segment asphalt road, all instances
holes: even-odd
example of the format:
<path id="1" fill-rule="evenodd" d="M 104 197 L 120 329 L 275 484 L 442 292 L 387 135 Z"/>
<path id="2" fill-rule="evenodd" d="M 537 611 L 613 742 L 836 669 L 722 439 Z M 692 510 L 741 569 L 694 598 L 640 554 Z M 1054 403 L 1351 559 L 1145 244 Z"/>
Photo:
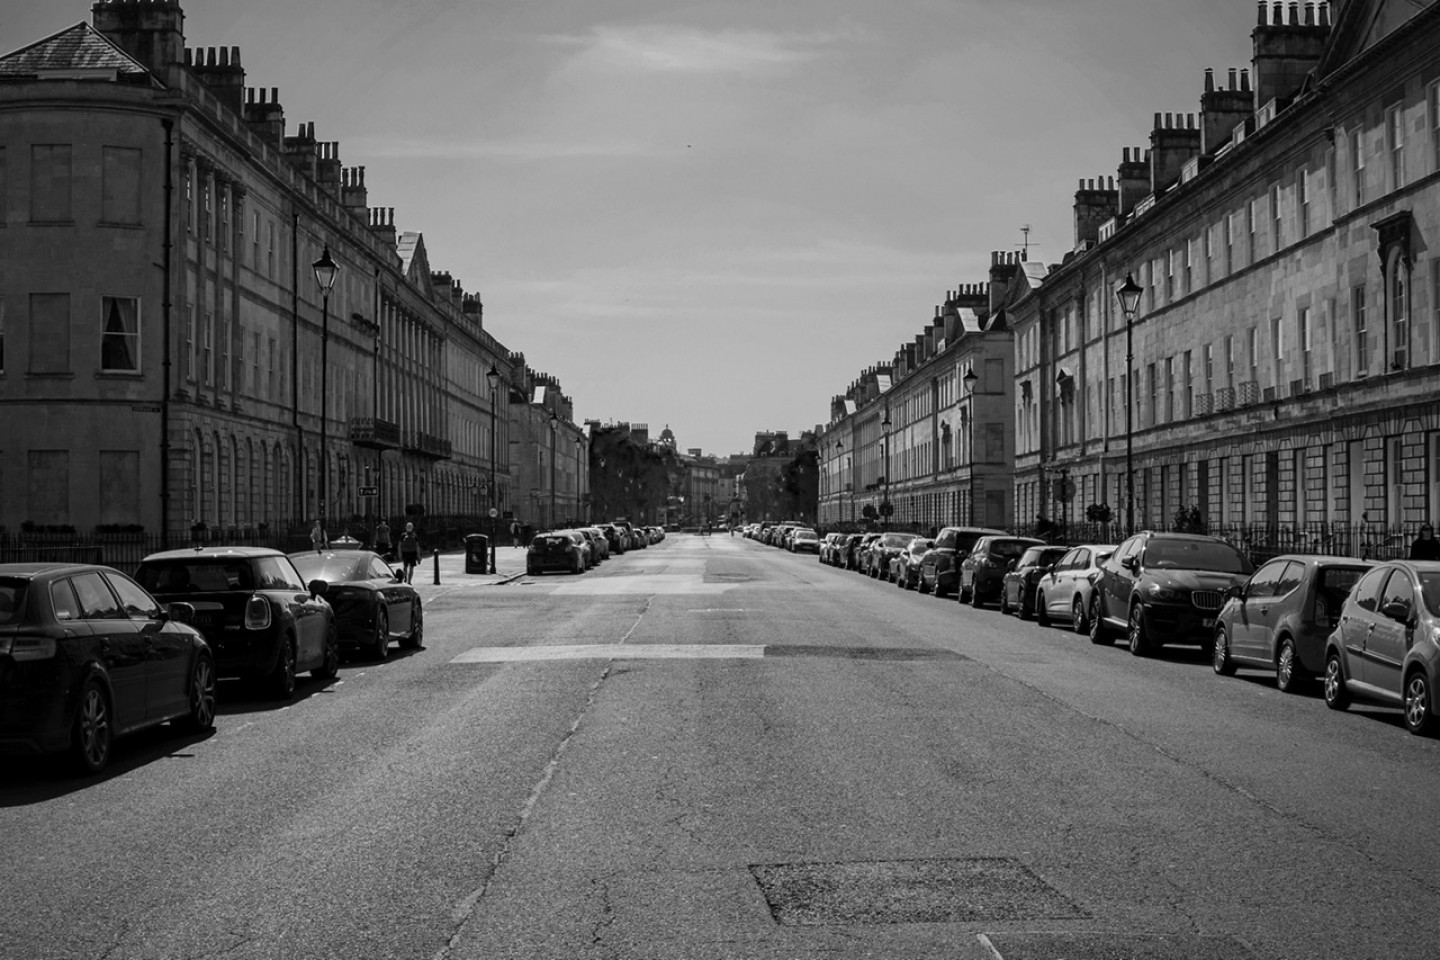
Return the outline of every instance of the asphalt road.
<path id="1" fill-rule="evenodd" d="M 961 958 L 969 960 L 1097 960 L 1101 958 L 1431 958 L 1439 956 L 1440 742 L 1408 736 L 1394 710 L 1327 711 L 1317 696 L 1282 696 L 1258 673 L 1220 680 L 1194 650 L 1143 660 L 1065 632 L 911 593 L 738 538 L 675 536 L 583 575 L 426 583 L 426 649 L 381 663 L 349 663 L 334 683 L 303 682 L 294 702 L 278 708 L 222 683 L 222 713 L 213 736 L 177 739 L 164 729 L 121 743 L 108 776 L 72 781 L 42 764 L 7 761 L 0 784 L 0 840 L 3 857 L 0 957 L 519 960 Z"/>

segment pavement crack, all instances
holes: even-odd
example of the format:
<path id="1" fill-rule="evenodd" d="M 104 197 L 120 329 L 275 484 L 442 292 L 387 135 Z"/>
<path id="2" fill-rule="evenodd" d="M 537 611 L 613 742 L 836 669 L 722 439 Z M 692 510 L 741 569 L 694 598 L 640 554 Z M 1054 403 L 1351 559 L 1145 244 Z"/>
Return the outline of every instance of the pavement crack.
<path id="1" fill-rule="evenodd" d="M 589 688 L 585 703 L 566 733 L 560 740 L 513 822 L 502 834 L 501 841 L 485 870 L 478 887 L 456 905 L 451 914 L 454 931 L 444 946 L 433 955 L 433 960 L 450 960 L 469 921 L 478 909 L 500 868 L 509 857 L 513 845 L 554 776 L 566 750 L 593 707 L 601 687 L 611 674 L 615 663 L 607 661 L 599 676 Z"/>

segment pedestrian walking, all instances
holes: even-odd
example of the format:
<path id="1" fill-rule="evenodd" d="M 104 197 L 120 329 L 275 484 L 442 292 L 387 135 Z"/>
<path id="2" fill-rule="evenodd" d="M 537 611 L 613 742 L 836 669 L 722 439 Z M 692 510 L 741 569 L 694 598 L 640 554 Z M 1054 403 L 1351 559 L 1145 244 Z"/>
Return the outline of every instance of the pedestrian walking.
<path id="1" fill-rule="evenodd" d="M 392 548 L 390 527 L 385 519 L 381 518 L 375 529 L 374 543 L 375 549 L 386 561 L 390 561 Z"/>
<path id="2" fill-rule="evenodd" d="M 400 555 L 403 566 L 403 579 L 408 584 L 413 582 L 413 572 L 420 559 L 420 544 L 413 522 L 407 522 L 399 540 Z"/>
<path id="3" fill-rule="evenodd" d="M 1419 535 L 1412 543 L 1410 551 L 1409 559 L 1416 560 L 1440 561 L 1440 541 L 1435 536 L 1433 527 L 1427 523 L 1420 528 Z"/>
<path id="4" fill-rule="evenodd" d="M 313 547 L 317 553 L 323 553 L 328 545 L 328 536 L 323 528 L 321 520 L 317 519 L 314 523 L 310 535 L 311 542 Z"/>
<path id="5" fill-rule="evenodd" d="M 510 533 L 512 541 L 512 548 L 519 548 L 521 545 L 521 537 L 522 527 L 518 519 L 512 521 L 510 528 Z"/>

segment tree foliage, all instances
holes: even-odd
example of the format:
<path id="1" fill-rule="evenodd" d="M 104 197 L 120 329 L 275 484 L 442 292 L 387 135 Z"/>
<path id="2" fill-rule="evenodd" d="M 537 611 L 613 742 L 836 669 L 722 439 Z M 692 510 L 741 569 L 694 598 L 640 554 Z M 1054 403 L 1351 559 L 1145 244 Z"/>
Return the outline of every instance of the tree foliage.
<path id="1" fill-rule="evenodd" d="M 602 519 L 624 517 L 640 521 L 649 521 L 660 515 L 668 498 L 683 489 L 683 466 L 670 446 L 636 442 L 629 429 L 618 427 L 601 427 L 593 431 L 590 446 L 590 487 L 595 517 Z"/>

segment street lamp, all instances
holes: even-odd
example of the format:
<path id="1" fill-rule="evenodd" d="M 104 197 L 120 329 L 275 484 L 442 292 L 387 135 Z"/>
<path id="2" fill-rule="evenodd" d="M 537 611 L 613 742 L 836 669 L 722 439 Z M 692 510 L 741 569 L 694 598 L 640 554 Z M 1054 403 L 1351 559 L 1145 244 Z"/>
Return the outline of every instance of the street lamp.
<path id="1" fill-rule="evenodd" d="M 328 475 L 328 298 L 337 278 L 338 266 L 332 258 L 326 244 L 323 248 L 321 257 L 312 263 L 313 272 L 322 294 L 321 414 L 321 476 L 320 517 L 323 529 L 328 529 L 327 517 Z"/>
<path id="2" fill-rule="evenodd" d="M 974 371 L 973 361 L 962 377 L 963 389 L 967 397 L 967 457 L 969 465 L 968 490 L 968 515 L 971 523 L 975 523 L 975 491 L 976 463 L 974 444 L 975 420 L 974 391 L 979 378 Z"/>
<path id="3" fill-rule="evenodd" d="M 502 376 L 493 362 L 486 376 L 490 389 L 491 444 L 490 459 L 490 491 L 492 511 L 497 509 L 499 501 L 499 490 L 496 480 L 496 467 L 498 455 L 497 406 L 497 389 Z M 497 519 L 493 512 L 490 517 L 490 574 L 497 574 L 496 557 Z"/>
<path id="4" fill-rule="evenodd" d="M 1126 366 L 1125 371 L 1126 395 L 1126 505 L 1127 515 L 1126 536 L 1134 531 L 1133 423 L 1133 322 L 1143 290 L 1135 281 L 1132 274 L 1127 274 L 1124 284 L 1116 290 L 1116 296 L 1126 320 Z"/>
<path id="5" fill-rule="evenodd" d="M 555 467 L 556 445 L 556 439 L 558 428 L 558 416 L 552 409 L 549 420 L 551 437 L 550 462 L 550 510 L 549 525 L 552 531 L 555 527 L 556 515 L 556 471 Z"/>
<path id="6" fill-rule="evenodd" d="M 892 425 L 888 406 L 886 406 L 881 424 L 883 431 L 883 473 L 882 478 L 883 486 L 882 501 L 879 512 L 882 519 L 882 524 L 886 523 L 893 509 L 890 505 L 889 496 L 889 448 L 888 441 L 889 429 Z"/>

